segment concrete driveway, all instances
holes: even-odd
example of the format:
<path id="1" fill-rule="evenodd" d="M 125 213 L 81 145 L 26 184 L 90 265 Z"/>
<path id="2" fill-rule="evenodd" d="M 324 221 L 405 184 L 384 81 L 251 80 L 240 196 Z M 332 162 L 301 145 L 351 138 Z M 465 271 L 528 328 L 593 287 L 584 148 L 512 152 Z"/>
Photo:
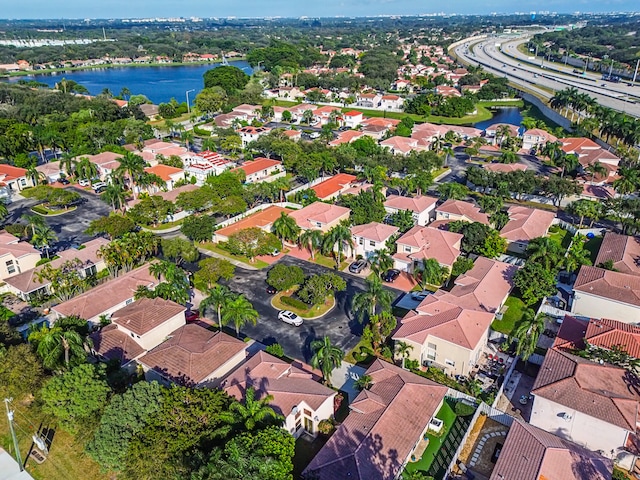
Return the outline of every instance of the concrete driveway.
<path id="1" fill-rule="evenodd" d="M 59 240 L 55 245 L 56 250 L 61 250 L 68 249 L 71 245 L 83 243 L 89 240 L 93 237 L 84 233 L 91 221 L 101 217 L 109 215 L 111 208 L 96 195 L 86 191 L 74 188 L 85 200 L 77 209 L 71 212 L 56 216 L 50 217 L 44 217 L 46 222 L 55 232 Z M 7 206 L 9 213 L 5 223 L 16 223 L 23 214 L 33 214 L 29 208 L 41 202 L 33 199 L 23 199 L 21 200 L 16 200 Z"/>
<path id="2" fill-rule="evenodd" d="M 364 280 L 343 272 L 335 272 L 347 281 L 347 290 L 336 295 L 337 303 L 333 310 L 323 317 L 315 320 L 305 320 L 302 326 L 296 328 L 277 319 L 277 310 L 271 306 L 271 296 L 266 293 L 266 280 L 268 269 L 253 272 L 238 267 L 234 276 L 227 284 L 233 291 L 244 294 L 252 303 L 260 315 L 256 326 L 247 325 L 241 331 L 246 335 L 265 345 L 279 343 L 288 356 L 308 362 L 312 355 L 310 348 L 311 342 L 326 335 L 330 337 L 333 343 L 347 352 L 357 345 L 362 331 L 362 324 L 350 314 L 351 300 L 355 294 L 366 289 Z M 334 270 L 295 258 L 286 256 L 277 262 L 289 265 L 296 265 L 302 268 L 306 274 L 320 274 Z M 401 292 L 390 290 L 397 296 Z"/>

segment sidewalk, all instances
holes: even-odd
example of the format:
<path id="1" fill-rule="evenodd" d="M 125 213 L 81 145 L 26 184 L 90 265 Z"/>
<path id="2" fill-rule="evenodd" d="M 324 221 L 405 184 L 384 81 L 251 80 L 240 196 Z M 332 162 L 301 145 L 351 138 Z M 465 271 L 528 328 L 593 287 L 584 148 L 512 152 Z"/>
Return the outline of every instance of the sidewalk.
<path id="1" fill-rule="evenodd" d="M 199 252 L 204 255 L 218 258 L 223 259 L 228 261 L 232 264 L 240 268 L 247 270 L 260 270 L 257 268 L 249 265 L 245 263 L 231 258 L 201 247 L 197 247 Z"/>

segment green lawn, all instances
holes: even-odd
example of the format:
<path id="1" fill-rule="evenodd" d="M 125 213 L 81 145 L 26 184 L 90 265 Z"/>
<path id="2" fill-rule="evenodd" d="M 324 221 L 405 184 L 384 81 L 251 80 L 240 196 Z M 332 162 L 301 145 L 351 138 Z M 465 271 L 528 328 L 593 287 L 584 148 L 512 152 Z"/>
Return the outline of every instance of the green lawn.
<path id="1" fill-rule="evenodd" d="M 585 248 L 590 252 L 590 258 L 593 264 L 594 264 L 600 248 L 603 238 L 602 236 L 597 236 L 593 238 L 588 240 L 587 240 L 585 244 Z"/>
<path id="2" fill-rule="evenodd" d="M 409 462 L 406 467 L 405 470 L 409 472 L 420 471 L 427 472 L 431 466 L 431 465 L 441 446 L 446 439 L 448 434 L 456 419 L 456 415 L 448 400 L 446 400 L 436 415 L 436 417 L 444 422 L 443 430 L 439 436 L 435 436 L 428 432 L 429 443 L 420 460 L 416 462 Z"/>
<path id="3" fill-rule="evenodd" d="M 459 125 L 465 125 L 487 120 L 491 119 L 493 115 L 491 111 L 485 107 L 479 104 L 476 104 L 477 113 L 473 115 L 469 115 L 459 118 L 435 116 L 436 115 L 429 115 L 426 119 L 427 122 L 440 124 Z"/>
<path id="4" fill-rule="evenodd" d="M 161 223 L 156 226 L 145 226 L 144 228 L 149 230 L 156 231 L 161 231 L 169 229 L 173 227 L 181 225 L 183 223 L 184 219 L 180 219 L 175 221 L 169 222 Z"/>
<path id="5" fill-rule="evenodd" d="M 549 231 L 549 237 L 564 248 L 568 248 L 571 241 L 572 236 L 569 231 L 562 228 L 558 226 L 552 226 Z"/>
<path id="6" fill-rule="evenodd" d="M 375 357 L 372 355 L 362 355 L 360 350 L 364 348 L 371 350 L 372 348 L 371 343 L 366 341 L 361 337 L 357 345 L 350 351 L 345 355 L 344 361 L 354 364 L 368 364 L 372 362 Z"/>
<path id="7" fill-rule="evenodd" d="M 479 101 L 477 104 L 484 107 L 509 106 L 520 107 L 524 107 L 524 101 L 520 99 L 508 99 L 510 100 L 498 101 Z"/>
<path id="8" fill-rule="evenodd" d="M 315 260 L 308 260 L 331 269 L 335 269 L 336 263 L 334 258 L 332 257 L 316 253 L 315 256 Z M 340 264 L 339 270 L 343 270 L 348 265 L 348 261 L 342 261 Z"/>
<path id="9" fill-rule="evenodd" d="M 207 243 L 201 244 L 202 247 L 213 252 L 217 253 L 221 255 L 259 269 L 267 268 L 269 264 L 261 260 L 255 258 L 253 262 L 248 259 L 248 258 L 243 256 L 233 255 L 229 252 L 219 247 L 215 244 L 210 242 L 205 242 Z"/>
<path id="10" fill-rule="evenodd" d="M 494 320 L 491 325 L 491 328 L 496 331 L 509 335 L 512 331 L 514 327 L 520 320 L 522 318 L 523 310 L 525 306 L 523 302 L 520 298 L 513 296 L 509 296 L 506 301 L 505 304 L 508 308 L 503 317 L 502 320 Z"/>

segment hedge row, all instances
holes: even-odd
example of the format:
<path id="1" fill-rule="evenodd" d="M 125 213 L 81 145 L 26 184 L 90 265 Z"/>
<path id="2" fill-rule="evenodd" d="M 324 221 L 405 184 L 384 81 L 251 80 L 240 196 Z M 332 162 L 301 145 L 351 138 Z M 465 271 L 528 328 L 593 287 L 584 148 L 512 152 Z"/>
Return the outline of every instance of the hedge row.
<path id="1" fill-rule="evenodd" d="M 307 310 L 309 307 L 307 304 L 298 299 L 292 297 L 286 296 L 281 296 L 280 301 L 284 304 L 290 306 L 297 309 L 303 310 Z"/>

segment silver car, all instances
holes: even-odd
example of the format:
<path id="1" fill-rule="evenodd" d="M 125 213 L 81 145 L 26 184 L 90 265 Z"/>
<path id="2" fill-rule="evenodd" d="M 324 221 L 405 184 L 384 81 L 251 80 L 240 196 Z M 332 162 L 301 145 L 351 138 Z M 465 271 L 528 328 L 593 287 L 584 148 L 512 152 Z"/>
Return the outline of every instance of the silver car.
<path id="1" fill-rule="evenodd" d="M 296 314 L 290 311 L 285 310 L 278 313 L 278 319 L 282 321 L 291 325 L 297 326 L 301 326 L 303 323 L 303 319 Z"/>

